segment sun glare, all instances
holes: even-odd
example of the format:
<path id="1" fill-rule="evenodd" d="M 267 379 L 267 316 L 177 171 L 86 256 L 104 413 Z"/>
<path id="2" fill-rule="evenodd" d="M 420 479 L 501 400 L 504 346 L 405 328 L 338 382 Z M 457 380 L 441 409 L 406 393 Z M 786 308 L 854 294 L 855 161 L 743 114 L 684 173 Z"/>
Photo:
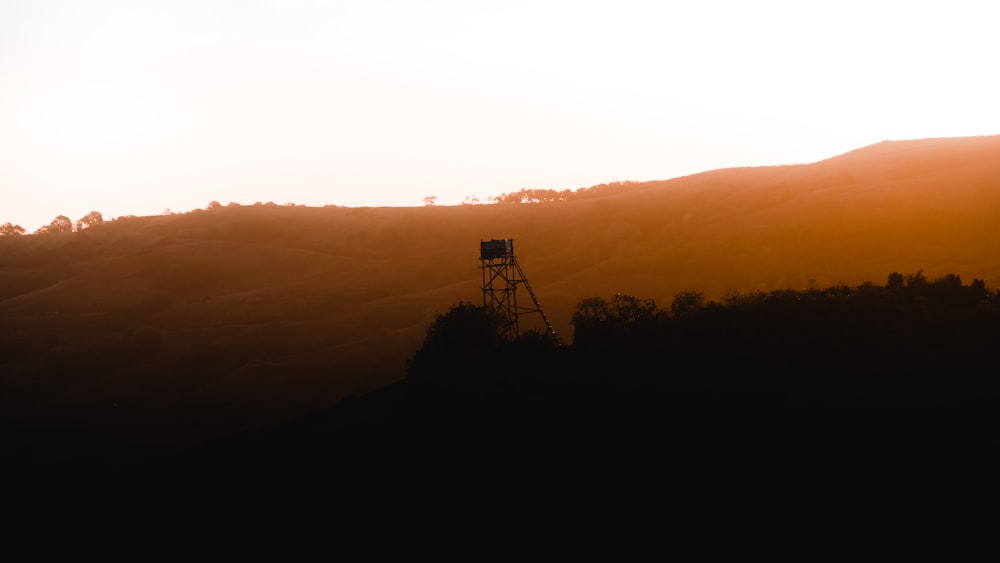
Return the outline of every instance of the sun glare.
<path id="1" fill-rule="evenodd" d="M 778 0 L 753 3 L 721 1 L 682 5 L 629 1 L 605 5 L 554 0 L 484 5 L 456 2 L 236 3 L 212 1 L 185 3 L 128 2 L 114 10 L 59 0 L 14 0 L 0 5 L 0 146 L 17 161 L 0 170 L 0 208 L 12 215 L 1 219 L 38 225 L 62 210 L 29 206 L 16 194 L 62 186 L 98 191 L 102 185 L 150 185 L 142 170 L 174 184 L 128 194 L 127 206 L 183 209 L 197 200 L 258 198 L 352 205 L 414 205 L 430 194 L 444 205 L 525 188 L 575 189 L 617 179 L 659 180 L 725 167 L 811 162 L 883 140 L 1000 133 L 1000 114 L 994 109 L 1000 86 L 991 58 L 999 47 L 984 3 L 957 1 L 944 6 L 898 2 L 842 2 L 835 10 Z M 260 192 L 239 196 L 249 183 Z"/>
<path id="2" fill-rule="evenodd" d="M 85 83 L 47 93 L 45 97 L 34 100 L 25 117 L 29 122 L 24 129 L 34 134 L 34 141 L 43 146 L 46 151 L 61 155 L 88 154 L 126 154 L 137 149 L 150 139 L 150 132 L 160 131 L 163 125 L 152 102 L 142 99 L 142 94 L 126 84 L 89 84 Z"/>

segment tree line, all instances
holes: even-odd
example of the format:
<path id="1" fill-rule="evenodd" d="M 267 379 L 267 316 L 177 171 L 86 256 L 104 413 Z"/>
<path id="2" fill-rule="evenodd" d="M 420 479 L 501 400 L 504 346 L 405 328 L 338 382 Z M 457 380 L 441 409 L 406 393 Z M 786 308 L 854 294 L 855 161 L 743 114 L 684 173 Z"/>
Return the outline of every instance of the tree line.
<path id="1" fill-rule="evenodd" d="M 931 279 L 919 270 L 913 274 L 889 273 L 885 284 L 840 285 L 759 292 L 729 292 L 719 301 L 708 301 L 700 291 L 679 292 L 668 307 L 659 307 L 654 300 L 625 294 L 581 299 L 572 317 L 573 341 L 567 344 L 540 332 L 528 332 L 515 339 L 503 338 L 502 320 L 490 309 L 463 301 L 437 317 L 407 367 L 407 382 L 436 400 L 434 409 L 446 418 L 465 417 L 470 427 L 517 428 L 530 435 L 556 428 L 572 428 L 571 435 L 602 433 L 624 439 L 691 441 L 700 444 L 726 440 L 785 448 L 791 445 L 935 448 L 988 447 L 1000 432 L 1000 383 L 994 350 L 1000 337 L 1000 295 L 978 278 L 967 284 L 955 273 Z M 456 413 L 450 405 L 475 404 Z"/>
<path id="2" fill-rule="evenodd" d="M 103 215 L 97 211 L 92 211 L 79 219 L 74 223 L 70 218 L 64 215 L 58 215 L 52 222 L 37 229 L 33 234 L 60 233 L 67 233 L 78 232 L 94 226 L 102 224 L 104 221 Z M 18 236 L 27 234 L 25 229 L 21 226 L 7 222 L 0 226 L 0 236 Z"/>
<path id="3" fill-rule="evenodd" d="M 855 321 L 859 327 L 916 315 L 926 321 L 948 318 L 967 321 L 984 314 L 992 320 L 1000 311 L 1000 292 L 987 287 L 984 280 L 977 278 L 967 285 L 959 275 L 951 273 L 930 279 L 921 269 L 912 274 L 890 273 L 884 286 L 867 281 L 855 286 L 837 285 L 821 288 L 811 281 L 809 289 L 742 292 L 733 290 L 725 293 L 720 301 L 709 301 L 703 292 L 685 291 L 677 293 L 668 308 L 661 308 L 654 299 L 618 293 L 609 297 L 589 296 L 580 300 L 571 318 L 574 334 L 571 346 L 592 349 L 656 337 L 676 328 L 690 329 L 702 325 L 715 325 L 719 328 L 730 327 L 739 319 L 760 326 L 762 332 L 788 321 L 800 324 L 810 322 L 835 326 L 841 322 Z M 453 359 L 475 354 L 475 350 L 495 352 L 504 346 L 536 346 L 543 341 L 553 347 L 566 345 L 553 337 L 533 331 L 521 335 L 512 341 L 503 337 L 504 317 L 491 309 L 463 301 L 451 307 L 448 312 L 437 316 L 428 329 L 423 345 L 411 359 L 410 370 L 417 370 L 424 357 L 442 351 L 442 356 Z"/>
<path id="4" fill-rule="evenodd" d="M 436 501 L 442 491 L 528 491 L 548 499 L 556 489 L 585 504 L 605 494 L 647 500 L 651 491 L 668 490 L 671 502 L 690 495 L 700 507 L 712 491 L 755 490 L 772 500 L 775 484 L 793 480 L 796 495 L 831 486 L 838 492 L 857 470 L 867 479 L 882 462 L 898 459 L 905 463 L 889 466 L 891 480 L 931 468 L 932 479 L 942 479 L 941 466 L 954 467 L 963 479 L 979 454 L 1000 453 L 1000 380 L 996 370 L 995 349 L 1000 330 L 1000 298 L 979 279 L 967 284 L 953 274 L 930 279 L 920 271 L 910 274 L 891 273 L 885 282 L 765 292 L 730 292 L 718 301 L 708 301 L 701 292 L 680 291 L 666 308 L 651 299 L 622 294 L 581 298 L 574 314 L 572 343 L 536 330 L 508 338 L 503 315 L 476 303 L 461 301 L 433 319 L 422 344 L 409 359 L 405 379 L 368 394 L 347 397 L 331 409 L 208 448 L 196 449 L 191 457 L 159 468 L 151 482 L 205 483 L 207 475 L 224 483 L 240 477 L 250 488 L 265 480 L 282 483 L 312 479 L 325 483 L 378 483 L 363 494 L 395 483 L 394 492 L 413 487 Z M 709 502 L 711 511 L 728 505 Z"/>
<path id="5" fill-rule="evenodd" d="M 575 190 L 566 189 L 562 190 L 546 189 L 522 189 L 518 191 L 501 194 L 490 199 L 495 203 L 504 204 L 559 202 L 620 192 L 626 190 L 639 184 L 639 182 L 631 181 L 617 181 L 609 183 L 605 183 L 588 187 L 582 187 Z"/>
<path id="6" fill-rule="evenodd" d="M 560 202 L 621 192 L 640 184 L 640 182 L 632 181 L 616 181 L 587 187 L 582 187 L 575 190 L 569 189 L 558 190 L 552 189 L 523 188 L 519 190 L 488 197 L 483 200 L 476 196 L 467 196 L 461 205 L 500 204 L 542 203 Z M 435 206 L 437 196 L 428 196 L 424 198 L 424 206 Z"/>
<path id="7" fill-rule="evenodd" d="M 582 187 L 575 190 L 533 189 L 527 188 L 486 198 L 488 203 L 505 204 L 563 202 L 581 198 L 620 192 L 640 183 L 633 181 L 617 181 L 588 187 Z M 102 214 L 96 211 L 92 211 L 75 222 L 65 215 L 59 215 L 50 223 L 39 228 L 31 234 L 40 234 L 66 232 L 77 232 L 104 222 Z M 26 229 L 20 225 L 7 222 L 0 225 L 0 236 L 16 236 L 28 234 Z M 483 202 L 476 196 L 468 196 L 462 205 L 478 205 Z M 437 196 L 426 196 L 423 204 L 430 207 L 436 204 Z M 211 201 L 205 209 L 214 210 L 224 206 L 217 201 Z M 239 203 L 231 202 L 224 207 L 240 207 Z M 286 203 L 285 206 L 295 206 L 295 203 Z M 168 209 L 164 214 L 173 214 Z M 262 205 L 261 201 L 256 203 L 257 207 Z M 265 205 L 275 205 L 272 201 Z"/>

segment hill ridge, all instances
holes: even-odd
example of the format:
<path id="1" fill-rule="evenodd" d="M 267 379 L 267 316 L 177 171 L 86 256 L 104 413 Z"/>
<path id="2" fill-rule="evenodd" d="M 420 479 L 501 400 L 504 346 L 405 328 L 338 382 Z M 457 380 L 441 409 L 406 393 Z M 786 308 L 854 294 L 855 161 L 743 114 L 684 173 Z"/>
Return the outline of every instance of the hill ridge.
<path id="1" fill-rule="evenodd" d="M 565 202 L 393 208 L 245 206 L 106 222 L 77 233 L 0 237 L 0 320 L 12 329 L 0 335 L 0 415 L 4 432 L 39 432 L 33 452 L 59 451 L 66 446 L 49 431 L 71 427 L 108 452 L 142 455 L 264 424 L 336 403 L 341 398 L 398 381 L 432 318 L 456 302 L 481 300 L 478 243 L 487 238 L 515 238 L 519 261 L 557 333 L 572 338 L 570 318 L 581 298 L 620 292 L 668 304 L 679 291 L 699 291 L 714 299 L 733 292 L 881 281 L 887 272 L 924 272 L 930 277 L 952 273 L 1000 286 L 1000 260 L 992 243 L 1000 207 L 1000 136 L 880 143 L 813 164 L 718 170 Z M 224 292 L 235 286 L 254 288 L 251 296 Z M 217 235 L 228 240 L 225 250 L 212 245 Z"/>

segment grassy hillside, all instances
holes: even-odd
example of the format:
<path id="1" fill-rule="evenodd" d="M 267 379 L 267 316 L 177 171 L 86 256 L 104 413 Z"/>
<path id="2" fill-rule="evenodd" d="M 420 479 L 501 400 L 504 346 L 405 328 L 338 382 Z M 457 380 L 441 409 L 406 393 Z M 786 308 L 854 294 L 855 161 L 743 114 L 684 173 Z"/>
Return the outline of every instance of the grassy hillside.
<path id="1" fill-rule="evenodd" d="M 489 238 L 514 238 L 517 256 L 555 329 L 570 342 L 572 311 L 583 297 L 620 292 L 651 297 L 664 306 L 681 290 L 701 291 L 713 299 L 726 293 L 884 280 L 885 272 L 922 270 L 930 277 L 950 273 L 1000 286 L 1000 260 L 991 242 L 1000 208 L 1000 136 L 884 142 L 814 164 L 718 170 L 671 180 L 634 184 L 615 192 L 580 193 L 566 202 L 412 208 L 313 208 L 269 205 L 219 208 L 176 215 L 120 219 L 76 233 L 0 237 L 0 403 L 6 457 L 14 460 L 95 457 L 98 461 L 142 456 L 310 411 L 398 380 L 434 316 L 460 300 L 479 301 L 478 242 Z"/>

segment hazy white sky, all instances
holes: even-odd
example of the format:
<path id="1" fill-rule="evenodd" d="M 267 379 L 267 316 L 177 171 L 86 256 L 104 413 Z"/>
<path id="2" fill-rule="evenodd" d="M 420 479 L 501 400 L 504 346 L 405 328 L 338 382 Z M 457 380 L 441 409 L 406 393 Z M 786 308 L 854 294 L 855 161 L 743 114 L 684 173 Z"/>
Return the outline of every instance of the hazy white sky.
<path id="1" fill-rule="evenodd" d="M 574 189 L 615 180 L 660 180 L 723 167 L 813 162 L 886 139 L 1000 134 L 999 9 L 993 1 L 764 1 L 358 0 L 0 0 L 0 222 L 11 221 L 33 231 L 62 213 L 74 220 L 95 209 L 107 218 L 203 208 L 212 200 L 358 206 L 420 206 L 425 196 L 437 196 L 439 206 L 529 188 Z"/>

